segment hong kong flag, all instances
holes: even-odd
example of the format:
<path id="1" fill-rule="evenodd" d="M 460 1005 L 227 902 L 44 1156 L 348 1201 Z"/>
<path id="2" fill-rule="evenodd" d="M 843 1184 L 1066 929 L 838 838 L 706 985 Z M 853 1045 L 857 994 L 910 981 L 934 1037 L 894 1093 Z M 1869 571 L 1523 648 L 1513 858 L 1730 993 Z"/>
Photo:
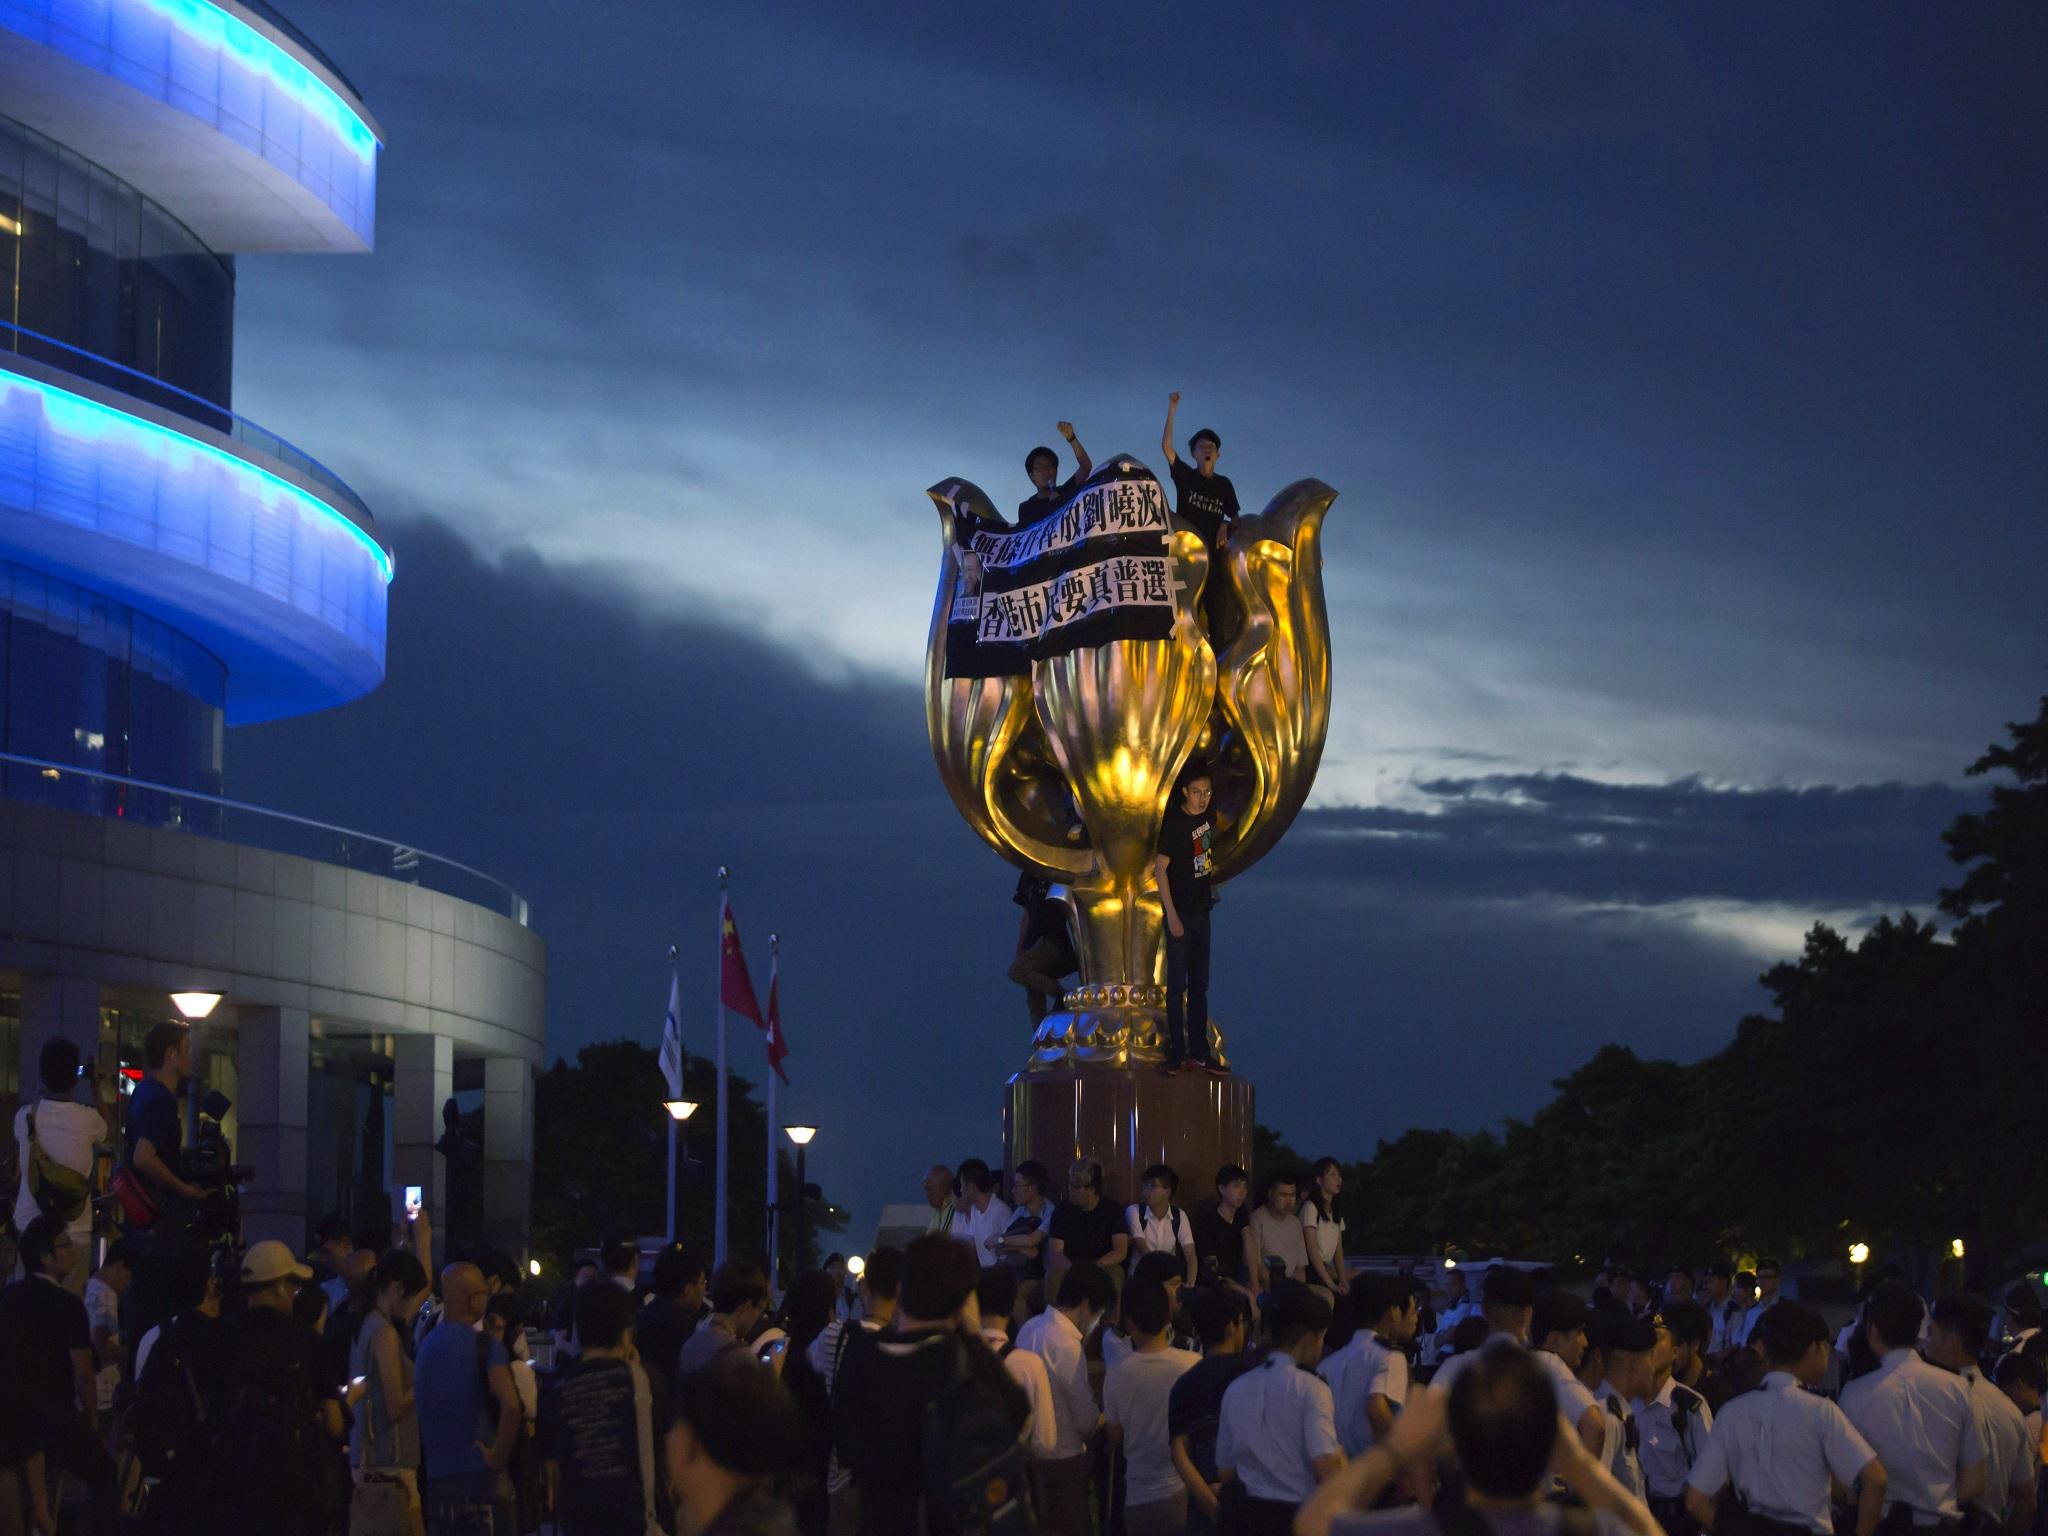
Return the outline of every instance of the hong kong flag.
<path id="1" fill-rule="evenodd" d="M 750 1021 L 758 1028 L 767 1028 L 744 958 L 741 943 L 728 899 L 724 902 L 721 920 L 721 956 L 720 999 L 723 1007 Z"/>
<path id="2" fill-rule="evenodd" d="M 779 955 L 771 962 L 771 975 L 766 1018 L 767 1039 L 766 1046 L 767 1062 L 784 1084 L 788 1084 L 789 1080 L 782 1064 L 789 1053 L 779 1014 L 778 990 Z"/>

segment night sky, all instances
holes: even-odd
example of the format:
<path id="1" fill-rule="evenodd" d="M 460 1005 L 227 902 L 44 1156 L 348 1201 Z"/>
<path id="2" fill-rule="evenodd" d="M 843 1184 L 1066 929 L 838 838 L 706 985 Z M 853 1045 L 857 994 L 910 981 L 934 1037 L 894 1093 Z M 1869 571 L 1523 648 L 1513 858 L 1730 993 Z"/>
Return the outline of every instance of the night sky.
<path id="1" fill-rule="evenodd" d="M 817 1121 L 813 1173 L 866 1224 L 936 1160 L 999 1156 L 1000 1084 L 1025 1054 L 1023 999 L 1002 977 L 1016 929 L 1009 870 L 952 813 L 929 759 L 917 688 L 940 536 L 924 487 L 963 474 L 1008 506 L 1028 492 L 1021 459 L 1068 417 L 1097 458 L 1127 450 L 1155 467 L 1166 392 L 1182 390 L 1181 432 L 1212 425 L 1246 506 L 1309 474 L 1340 490 L 1326 533 L 1338 697 L 1313 807 L 1272 857 L 1222 893 L 1213 1002 L 1268 1121 L 1302 1147 L 1354 1158 L 1412 1125 L 1473 1128 L 1539 1107 L 1551 1081 L 1610 1039 L 1686 1060 L 1718 1049 L 1807 925 L 1929 907 L 1948 878 L 1938 831 L 1983 794 L 1960 770 L 2042 691 L 2048 219 L 2048 23 L 2031 7 L 1292 7 L 537 4 L 292 3 L 291 14 L 339 60 L 387 131 L 375 256 L 241 261 L 237 407 L 330 463 L 368 497 L 397 552 L 387 685 L 355 706 L 231 738 L 230 793 L 419 843 L 516 884 L 550 945 L 550 1053 L 621 1034 L 658 1039 L 670 943 L 686 947 L 686 1046 L 708 1054 L 720 862 L 763 988 L 770 930 L 784 938 L 792 1117 Z"/>

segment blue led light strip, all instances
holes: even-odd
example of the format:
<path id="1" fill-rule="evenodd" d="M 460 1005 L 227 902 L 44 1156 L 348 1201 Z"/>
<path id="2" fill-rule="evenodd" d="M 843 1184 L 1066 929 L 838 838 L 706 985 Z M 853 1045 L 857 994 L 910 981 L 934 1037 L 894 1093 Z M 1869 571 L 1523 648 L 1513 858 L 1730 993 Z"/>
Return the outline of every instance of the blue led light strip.
<path id="1" fill-rule="evenodd" d="M 164 17 L 202 43 L 215 47 L 252 73 L 263 75 L 331 129 L 361 160 L 371 161 L 380 142 L 359 115 L 322 79 L 267 36 L 206 0 L 135 0 Z"/>
<path id="2" fill-rule="evenodd" d="M 173 429 L 37 380 L 9 372 L 0 372 L 0 393 L 21 389 L 35 393 L 53 430 L 79 439 L 126 438 L 152 449 L 172 445 L 216 461 L 237 472 L 266 479 L 297 504 L 343 527 L 372 557 L 387 586 L 395 576 L 392 558 L 363 528 L 317 496 L 250 461 Z"/>

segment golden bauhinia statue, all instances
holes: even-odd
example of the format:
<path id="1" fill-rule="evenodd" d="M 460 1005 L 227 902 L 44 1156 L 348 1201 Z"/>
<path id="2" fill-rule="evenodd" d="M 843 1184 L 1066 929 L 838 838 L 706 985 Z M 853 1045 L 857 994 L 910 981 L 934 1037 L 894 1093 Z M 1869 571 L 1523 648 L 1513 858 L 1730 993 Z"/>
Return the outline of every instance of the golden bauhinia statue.
<path id="1" fill-rule="evenodd" d="M 1158 1061 L 1166 1045 L 1162 900 L 1153 874 L 1162 819 L 1190 762 L 1207 766 L 1214 789 L 1213 880 L 1239 875 L 1275 845 L 1307 798 L 1328 732 L 1331 667 L 1321 569 L 1321 524 L 1337 493 L 1313 478 L 1287 486 L 1258 514 L 1235 518 L 1209 543 L 1196 526 L 1173 515 L 1160 481 L 1135 456 L 1119 455 L 1055 493 L 1035 451 L 1029 466 L 1042 488 L 1025 525 L 1005 523 L 978 486 L 953 478 L 929 489 L 942 521 L 942 560 L 928 645 L 925 706 L 931 747 L 947 790 L 967 823 L 1008 861 L 1053 883 L 1071 906 L 1081 979 L 1037 1027 L 1032 1063 Z M 1222 1063 L 1222 1038 L 1211 1023 L 1208 1055 Z"/>

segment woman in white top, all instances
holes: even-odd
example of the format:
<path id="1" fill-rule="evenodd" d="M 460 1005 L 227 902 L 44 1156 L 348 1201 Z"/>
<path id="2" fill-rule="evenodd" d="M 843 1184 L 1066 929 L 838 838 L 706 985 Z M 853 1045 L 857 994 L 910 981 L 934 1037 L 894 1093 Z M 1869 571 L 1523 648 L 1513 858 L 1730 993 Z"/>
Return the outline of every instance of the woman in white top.
<path id="1" fill-rule="evenodd" d="M 109 1140 L 108 1122 L 95 1107 L 74 1101 L 73 1094 L 81 1073 L 81 1052 L 76 1042 L 60 1037 L 45 1042 L 38 1062 L 44 1090 L 40 1100 L 22 1105 L 14 1122 L 20 1177 L 13 1221 L 20 1231 L 42 1212 L 30 1187 L 29 1120 L 35 1118 L 35 1138 L 45 1156 L 91 1180 L 97 1146 Z M 74 1247 L 72 1272 L 65 1277 L 65 1286 L 81 1296 L 92 1265 L 92 1203 L 89 1196 L 66 1222 Z"/>
<path id="2" fill-rule="evenodd" d="M 1126 1225 L 1129 1242 L 1130 1265 L 1134 1269 L 1141 1255 L 1152 1252 L 1178 1253 L 1183 1263 L 1187 1285 L 1196 1283 L 1197 1263 L 1192 1227 L 1186 1212 L 1173 1205 L 1177 1187 L 1177 1176 L 1172 1168 L 1160 1163 L 1145 1170 L 1141 1184 L 1142 1200 L 1126 1207 Z"/>
<path id="3" fill-rule="evenodd" d="M 1342 1169 L 1335 1158 L 1326 1156 L 1314 1163 L 1308 1187 L 1301 1200 L 1300 1212 L 1309 1264 L 1308 1282 L 1335 1295 L 1348 1294 L 1348 1281 L 1343 1258 L 1343 1218 L 1338 1214 L 1337 1199 L 1342 1190 Z"/>

